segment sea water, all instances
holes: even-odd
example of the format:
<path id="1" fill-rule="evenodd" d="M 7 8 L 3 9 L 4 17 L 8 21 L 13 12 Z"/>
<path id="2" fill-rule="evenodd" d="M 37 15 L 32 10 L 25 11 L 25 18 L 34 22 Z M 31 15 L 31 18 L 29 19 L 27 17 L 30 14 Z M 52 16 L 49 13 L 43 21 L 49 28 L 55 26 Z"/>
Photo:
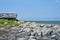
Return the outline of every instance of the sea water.
<path id="1" fill-rule="evenodd" d="M 24 21 L 27 22 L 34 22 L 44 24 L 60 24 L 60 21 Z"/>

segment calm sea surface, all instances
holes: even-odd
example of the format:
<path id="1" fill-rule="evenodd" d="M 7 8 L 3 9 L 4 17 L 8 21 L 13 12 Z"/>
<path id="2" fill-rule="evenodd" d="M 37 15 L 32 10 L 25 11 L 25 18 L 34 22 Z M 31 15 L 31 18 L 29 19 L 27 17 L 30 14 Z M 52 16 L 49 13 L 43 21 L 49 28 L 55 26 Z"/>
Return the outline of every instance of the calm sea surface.
<path id="1" fill-rule="evenodd" d="M 60 21 L 31 21 L 29 22 L 33 22 L 45 24 L 60 24 Z M 24 21 L 27 22 L 29 21 Z"/>

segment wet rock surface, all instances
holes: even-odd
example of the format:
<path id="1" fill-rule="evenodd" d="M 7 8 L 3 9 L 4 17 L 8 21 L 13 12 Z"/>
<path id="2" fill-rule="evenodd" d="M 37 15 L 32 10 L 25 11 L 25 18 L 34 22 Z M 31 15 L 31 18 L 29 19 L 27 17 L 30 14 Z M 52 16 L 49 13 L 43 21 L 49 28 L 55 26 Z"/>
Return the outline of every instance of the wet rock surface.
<path id="1" fill-rule="evenodd" d="M 60 40 L 60 24 L 41 24 L 33 22 L 27 22 L 25 23 L 24 23 L 18 27 L 0 27 L 0 40 Z"/>

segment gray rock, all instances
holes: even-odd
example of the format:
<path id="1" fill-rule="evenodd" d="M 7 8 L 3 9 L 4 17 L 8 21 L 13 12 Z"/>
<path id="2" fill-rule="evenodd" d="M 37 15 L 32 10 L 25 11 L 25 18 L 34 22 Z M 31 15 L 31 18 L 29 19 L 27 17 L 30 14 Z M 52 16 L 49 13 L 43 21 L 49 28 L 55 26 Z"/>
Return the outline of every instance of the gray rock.
<path id="1" fill-rule="evenodd" d="M 31 40 L 37 40 L 35 39 L 28 39 Z"/>
<path id="2" fill-rule="evenodd" d="M 56 25 L 52 28 L 54 28 L 54 30 L 56 30 L 60 29 L 60 25 Z"/>
<path id="3" fill-rule="evenodd" d="M 14 30 L 19 28 L 15 27 L 11 27 L 10 29 Z"/>
<path id="4" fill-rule="evenodd" d="M 32 31 L 31 30 L 30 28 L 26 28 L 22 30 L 26 32 Z"/>
<path id="5" fill-rule="evenodd" d="M 41 24 L 40 27 L 44 27 L 45 25 L 46 24 Z"/>
<path id="6" fill-rule="evenodd" d="M 51 38 L 52 39 L 58 40 L 59 39 L 59 35 L 56 33 L 52 35 Z"/>
<path id="7" fill-rule="evenodd" d="M 24 32 L 20 33 L 18 33 L 17 32 L 16 37 L 24 38 L 28 36 L 28 33 Z"/>
<path id="8" fill-rule="evenodd" d="M 8 37 L 9 40 L 15 40 L 16 39 L 15 34 L 10 34 Z"/>
<path id="9" fill-rule="evenodd" d="M 30 36 L 30 39 L 35 39 L 35 36 Z"/>
<path id="10" fill-rule="evenodd" d="M 49 24 L 45 25 L 47 27 L 45 28 L 49 28 L 53 27 L 53 24 Z"/>
<path id="11" fill-rule="evenodd" d="M 31 32 L 31 35 L 34 36 L 36 35 L 36 32 Z"/>
<path id="12" fill-rule="evenodd" d="M 31 36 L 31 32 L 30 33 L 29 31 L 28 36 Z"/>
<path id="13" fill-rule="evenodd" d="M 53 30 L 49 28 L 43 28 L 42 31 L 43 35 L 47 36 L 46 35 L 46 34 L 51 32 Z"/>
<path id="14" fill-rule="evenodd" d="M 5 38 L 1 37 L 0 36 L 0 40 L 5 40 Z"/>
<path id="15" fill-rule="evenodd" d="M 17 38 L 17 40 L 26 40 L 26 38 Z"/>

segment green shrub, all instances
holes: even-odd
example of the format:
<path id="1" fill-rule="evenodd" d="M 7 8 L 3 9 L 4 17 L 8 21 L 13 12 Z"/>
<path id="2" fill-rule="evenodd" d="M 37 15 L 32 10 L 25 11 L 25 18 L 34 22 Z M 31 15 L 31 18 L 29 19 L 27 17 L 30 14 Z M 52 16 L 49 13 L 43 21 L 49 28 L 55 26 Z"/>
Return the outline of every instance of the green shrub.
<path id="1" fill-rule="evenodd" d="M 13 26 L 18 26 L 19 24 L 13 20 L 1 19 L 0 20 L 0 26 L 8 26 L 6 25 Z M 5 24 L 3 23 L 7 22 L 7 24 Z"/>

